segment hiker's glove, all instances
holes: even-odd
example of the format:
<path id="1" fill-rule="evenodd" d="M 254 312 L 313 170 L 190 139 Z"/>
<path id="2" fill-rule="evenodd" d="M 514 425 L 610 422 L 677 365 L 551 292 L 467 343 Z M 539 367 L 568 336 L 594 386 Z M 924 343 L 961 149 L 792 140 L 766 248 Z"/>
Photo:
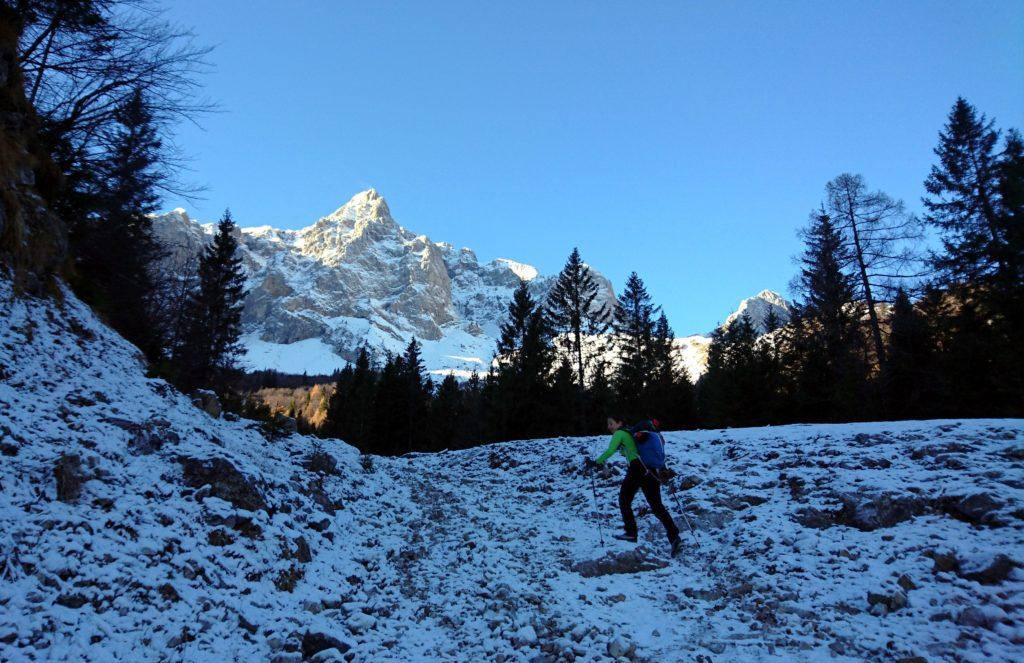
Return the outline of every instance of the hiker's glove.
<path id="1" fill-rule="evenodd" d="M 599 464 L 594 460 L 590 458 L 586 458 L 584 462 L 584 467 L 587 469 L 595 469 L 599 467 Z"/>

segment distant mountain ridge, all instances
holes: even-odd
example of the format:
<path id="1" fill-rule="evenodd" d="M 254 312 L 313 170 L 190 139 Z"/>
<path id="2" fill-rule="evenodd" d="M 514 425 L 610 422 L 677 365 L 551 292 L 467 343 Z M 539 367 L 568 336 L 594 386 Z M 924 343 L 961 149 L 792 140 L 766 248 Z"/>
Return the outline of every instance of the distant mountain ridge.
<path id="1" fill-rule="evenodd" d="M 352 361 L 360 345 L 399 353 L 414 336 L 423 343 L 425 365 L 434 374 L 453 372 L 463 377 L 487 370 L 512 293 L 521 280 L 528 281 L 536 298 L 546 297 L 555 277 L 541 275 L 534 266 L 508 259 L 498 259 L 481 264 L 473 251 L 413 233 L 394 221 L 386 200 L 372 188 L 357 194 L 332 213 L 301 230 L 284 230 L 267 226 L 240 228 L 238 236 L 249 291 L 243 313 L 245 355 L 241 364 L 250 369 L 273 369 L 289 373 L 328 373 Z M 199 224 L 180 208 L 154 218 L 154 231 L 169 250 L 167 269 L 183 270 L 212 236 L 213 224 Z M 776 293 L 765 291 L 744 301 L 726 324 L 746 310 L 760 326 L 769 309 L 775 309 L 782 319 L 788 319 L 788 304 Z M 707 336 L 697 335 L 678 339 L 682 360 L 694 378 L 706 364 Z M 599 303 L 611 305 L 616 295 L 609 280 L 592 268 L 601 289 Z"/>

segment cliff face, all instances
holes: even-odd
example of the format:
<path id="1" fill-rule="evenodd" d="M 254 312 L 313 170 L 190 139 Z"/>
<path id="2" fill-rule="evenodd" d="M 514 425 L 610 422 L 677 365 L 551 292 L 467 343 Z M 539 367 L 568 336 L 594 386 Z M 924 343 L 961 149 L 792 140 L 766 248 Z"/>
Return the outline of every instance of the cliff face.
<path id="1" fill-rule="evenodd" d="M 247 355 L 244 361 L 250 368 L 273 368 L 293 373 L 329 373 L 340 361 L 353 359 L 360 345 L 398 352 L 414 337 L 424 344 L 424 357 L 430 370 L 468 375 L 471 370 L 486 371 L 512 294 L 522 279 L 528 282 L 537 299 L 544 297 L 554 281 L 530 266 L 504 258 L 481 264 L 472 250 L 434 241 L 396 223 L 384 198 L 372 189 L 360 193 L 332 213 L 301 230 L 285 230 L 264 226 L 239 230 L 239 243 L 249 289 L 243 314 Z M 169 269 L 177 273 L 211 238 L 212 226 L 195 223 L 182 209 L 155 218 L 154 230 L 171 253 Z M 595 272 L 603 292 L 602 303 L 609 304 L 615 299 L 610 282 Z"/>
<path id="2" fill-rule="evenodd" d="M 17 289 L 37 294 L 46 289 L 62 264 L 67 253 L 67 236 L 65 226 L 58 217 L 50 212 L 43 195 L 55 190 L 60 175 L 39 142 L 36 133 L 38 123 L 34 111 L 25 97 L 23 76 L 18 65 L 18 41 L 21 27 L 17 15 L 5 4 L 0 4 L 0 263 L 11 269 Z"/>

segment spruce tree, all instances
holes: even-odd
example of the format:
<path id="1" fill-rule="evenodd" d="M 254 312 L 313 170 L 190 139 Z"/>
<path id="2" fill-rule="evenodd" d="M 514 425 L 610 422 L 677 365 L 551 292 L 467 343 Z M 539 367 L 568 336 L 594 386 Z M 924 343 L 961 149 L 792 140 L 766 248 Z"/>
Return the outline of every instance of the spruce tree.
<path id="1" fill-rule="evenodd" d="M 1000 166 L 998 151 L 999 132 L 994 128 L 994 122 L 962 98 L 958 98 L 949 115 L 935 152 L 939 160 L 925 181 L 925 187 L 929 195 L 922 199 L 927 212 L 925 219 L 940 231 L 944 252 L 933 256 L 933 264 L 942 274 L 947 282 L 979 282 L 993 278 L 1004 279 L 1010 266 L 1007 260 L 1009 238 L 1001 223 Z"/>
<path id="2" fill-rule="evenodd" d="M 587 384 L 586 369 L 595 356 L 600 354 L 601 348 L 597 347 L 597 339 L 608 331 L 610 320 L 610 312 L 598 299 L 602 292 L 589 267 L 583 262 L 578 249 L 574 248 L 547 297 L 547 314 L 549 323 L 559 349 L 574 364 L 577 383 L 582 390 Z"/>
<path id="3" fill-rule="evenodd" d="M 241 316 L 245 292 L 241 258 L 237 254 L 236 227 L 227 209 L 218 224 L 212 243 L 205 249 L 199 263 L 199 286 L 190 301 L 187 317 L 188 334 L 178 349 L 176 363 L 181 369 L 180 382 L 187 391 L 199 386 L 223 387 L 222 379 L 242 350 L 239 340 L 241 333 Z"/>
<path id="4" fill-rule="evenodd" d="M 939 231 L 944 249 L 932 258 L 939 275 L 930 288 L 944 293 L 935 296 L 952 300 L 944 320 L 940 320 L 935 338 L 942 350 L 937 354 L 947 388 L 958 391 L 970 383 L 978 390 L 974 394 L 950 395 L 949 402 L 977 416 L 1020 413 L 1024 402 L 1024 279 L 1023 240 L 1020 220 L 1021 194 L 1024 184 L 1024 149 L 1018 132 L 1010 130 L 1003 150 L 998 151 L 999 133 L 989 119 L 961 98 L 954 104 L 935 151 L 939 159 L 925 183 L 929 195 L 923 201 L 928 212 L 926 219 Z M 987 378 L 977 375 L 986 370 Z"/>
<path id="5" fill-rule="evenodd" d="M 374 400 L 376 387 L 376 378 L 367 348 L 362 346 L 357 354 L 355 362 L 340 371 L 336 380 L 335 390 L 328 403 L 325 431 L 360 448 L 367 444 L 372 433 L 372 404 Z"/>
<path id="6" fill-rule="evenodd" d="M 431 438 L 431 448 L 435 450 L 463 448 L 469 440 L 464 437 L 465 430 L 463 424 L 466 415 L 464 403 L 464 394 L 457 379 L 450 372 L 441 382 L 430 404 L 429 431 Z"/>
<path id="7" fill-rule="evenodd" d="M 72 232 L 78 277 L 74 282 L 79 293 L 103 315 L 117 331 L 139 347 L 150 360 L 160 359 L 164 350 L 162 331 L 157 324 L 154 269 L 164 252 L 153 235 L 150 215 L 156 210 L 159 188 L 166 179 L 162 143 L 142 91 L 136 90 L 116 112 L 116 122 L 108 129 L 106 139 L 111 148 L 97 171 L 89 176 L 95 179 L 87 206 L 93 213 L 80 215 L 73 225 Z"/>
<path id="8" fill-rule="evenodd" d="M 409 403 L 409 393 L 407 376 L 403 356 L 397 356 L 387 353 L 377 381 L 372 409 L 371 435 L 360 449 L 365 452 L 386 455 L 398 454 L 407 451 L 408 434 L 407 427 Z"/>
<path id="9" fill-rule="evenodd" d="M 402 453 L 417 450 L 425 450 L 429 444 L 429 432 L 426 427 L 432 393 L 432 383 L 427 375 L 421 356 L 421 346 L 417 339 L 412 338 L 405 351 L 399 365 L 398 376 L 401 387 L 400 392 L 400 407 L 394 412 L 399 421 L 396 426 Z"/>
<path id="10" fill-rule="evenodd" d="M 793 321 L 796 343 L 792 349 L 797 355 L 798 375 L 801 416 L 810 420 L 840 421 L 850 419 L 863 410 L 867 389 L 867 369 L 863 336 L 860 332 L 859 309 L 852 279 L 842 268 L 850 260 L 841 237 L 828 215 L 823 212 L 812 215 L 810 223 L 804 234 L 806 248 L 800 259 L 801 271 L 793 286 L 803 299 L 796 303 Z"/>
<path id="11" fill-rule="evenodd" d="M 749 316 L 745 313 L 731 324 L 713 331 L 707 370 L 699 383 L 701 415 L 704 421 L 713 426 L 727 426 L 750 425 L 759 422 L 763 412 L 764 386 L 760 380 L 762 372 L 756 347 L 757 333 Z"/>
<path id="12" fill-rule="evenodd" d="M 929 395 L 933 393 L 935 380 L 932 344 L 927 323 L 915 308 L 905 290 L 899 289 L 890 314 L 889 326 L 888 351 L 882 373 L 885 415 L 895 419 L 923 418 L 935 404 Z"/>
<path id="13" fill-rule="evenodd" d="M 614 315 L 613 328 L 617 349 L 618 361 L 614 382 L 621 406 L 629 417 L 643 416 L 646 407 L 644 401 L 648 382 L 655 369 L 654 335 L 655 329 L 655 315 L 659 310 L 654 306 L 643 282 L 634 271 L 628 278 L 623 291 L 618 297 Z"/>
<path id="14" fill-rule="evenodd" d="M 496 388 L 500 398 L 493 402 L 498 433 L 504 439 L 529 437 L 540 434 L 550 413 L 551 404 L 546 397 L 549 388 L 552 363 L 552 352 L 550 334 L 544 314 L 530 294 L 527 282 L 521 281 L 509 305 L 507 321 L 502 325 L 497 348 Z"/>

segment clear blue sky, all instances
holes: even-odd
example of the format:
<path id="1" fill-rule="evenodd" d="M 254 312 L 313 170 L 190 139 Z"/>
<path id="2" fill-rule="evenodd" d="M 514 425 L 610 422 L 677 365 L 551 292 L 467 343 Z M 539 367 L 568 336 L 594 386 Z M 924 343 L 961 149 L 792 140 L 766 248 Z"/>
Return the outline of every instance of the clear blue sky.
<path id="1" fill-rule="evenodd" d="M 207 222 L 229 205 L 240 225 L 305 226 L 371 186 L 386 196 L 396 219 L 412 231 L 475 249 L 482 260 L 505 256 L 534 264 L 544 273 L 556 272 L 573 246 L 618 286 L 636 268 L 679 334 L 707 331 L 745 297 L 767 287 L 786 293 L 800 246 L 794 233 L 819 201 L 825 182 L 843 171 L 855 172 L 917 210 L 939 130 L 956 96 L 961 94 L 1004 126 L 1024 127 L 1024 2 L 398 2 L 169 0 L 169 18 L 193 26 L 201 43 L 216 45 L 205 90 L 223 111 L 179 132 L 180 146 L 193 158 L 191 179 L 208 188 L 199 204 L 169 199 Z"/>

